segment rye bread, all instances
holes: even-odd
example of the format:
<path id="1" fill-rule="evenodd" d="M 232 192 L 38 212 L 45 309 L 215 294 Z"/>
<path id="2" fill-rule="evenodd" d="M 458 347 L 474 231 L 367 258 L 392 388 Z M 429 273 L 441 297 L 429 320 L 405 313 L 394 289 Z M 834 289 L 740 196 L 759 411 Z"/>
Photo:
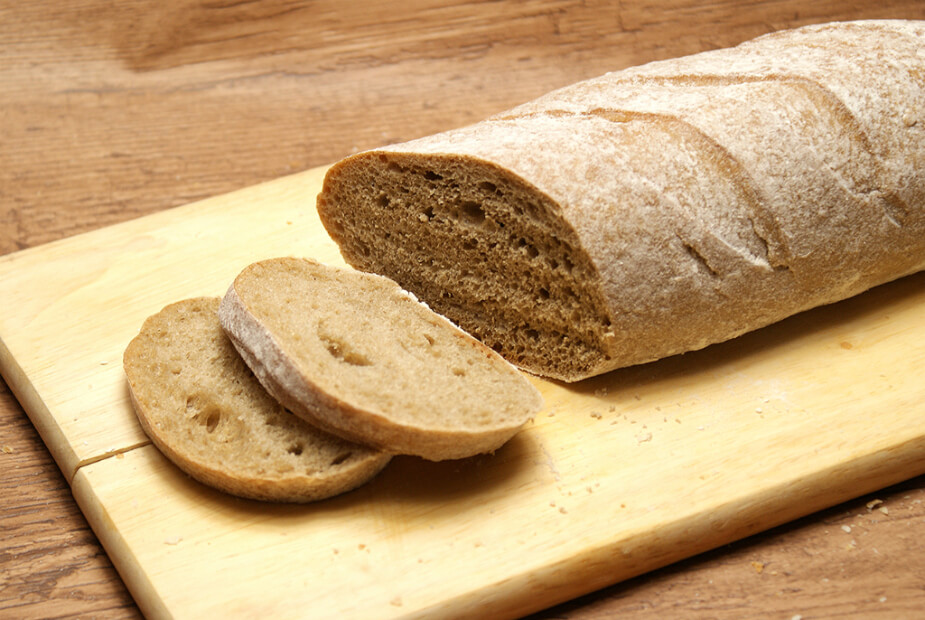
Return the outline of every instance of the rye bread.
<path id="1" fill-rule="evenodd" d="M 495 450 L 513 436 L 541 408 L 542 400 L 537 390 L 517 369 L 384 277 L 324 265 L 308 259 L 280 258 L 253 263 L 240 273 L 222 300 L 219 315 L 226 332 L 266 389 L 293 412 L 323 429 L 382 450 L 437 460 L 461 458 Z"/>
<path id="2" fill-rule="evenodd" d="M 707 346 L 925 268 L 925 22 L 886 20 L 824 24 L 770 34 L 737 46 L 615 72 L 570 86 L 475 125 L 351 156 L 330 168 L 317 204 L 321 220 L 347 262 L 359 269 L 386 275 L 522 368 L 567 382 Z"/>
<path id="3" fill-rule="evenodd" d="M 169 305 L 147 319 L 124 353 L 124 367 L 134 407 L 141 425 L 157 448 L 187 474 L 203 483 L 233 495 L 267 501 L 304 502 L 326 498 L 353 489 L 375 476 L 388 462 L 391 456 L 322 432 L 287 411 L 267 393 L 241 359 L 222 330 L 217 315 L 220 298 L 193 298 Z"/>

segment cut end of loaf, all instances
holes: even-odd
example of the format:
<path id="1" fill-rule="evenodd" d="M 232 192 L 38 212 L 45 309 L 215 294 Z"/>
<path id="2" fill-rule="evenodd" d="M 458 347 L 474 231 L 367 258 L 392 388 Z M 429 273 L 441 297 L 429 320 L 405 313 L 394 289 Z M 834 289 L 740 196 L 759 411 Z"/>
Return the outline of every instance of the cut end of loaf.
<path id="1" fill-rule="evenodd" d="M 611 354 L 606 345 L 612 340 L 611 321 L 605 308 L 595 267 L 549 197 L 514 175 L 490 163 L 462 156 L 369 152 L 344 160 L 330 170 L 318 200 L 319 215 L 329 234 L 337 242 L 346 261 L 358 269 L 387 275 L 519 367 L 536 374 L 570 382 L 607 370 Z"/>

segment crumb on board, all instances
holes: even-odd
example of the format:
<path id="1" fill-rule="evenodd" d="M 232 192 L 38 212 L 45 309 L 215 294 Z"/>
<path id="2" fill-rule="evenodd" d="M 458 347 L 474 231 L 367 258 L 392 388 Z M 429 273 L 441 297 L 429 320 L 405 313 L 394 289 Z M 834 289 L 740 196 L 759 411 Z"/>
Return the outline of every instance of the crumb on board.
<path id="1" fill-rule="evenodd" d="M 644 433 L 640 433 L 635 436 L 636 442 L 639 444 L 651 441 L 652 439 L 652 432 L 646 432 Z"/>
<path id="2" fill-rule="evenodd" d="M 399 607 L 403 605 L 403 602 L 401 596 L 394 596 L 390 601 L 390 605 L 394 606 Z"/>
<path id="3" fill-rule="evenodd" d="M 756 561 L 752 561 L 751 564 L 752 568 L 754 569 L 756 573 L 762 573 L 766 565 L 762 562 Z"/>
<path id="4" fill-rule="evenodd" d="M 183 540 L 181 536 L 170 536 L 164 539 L 164 544 L 174 546 L 179 544 Z"/>

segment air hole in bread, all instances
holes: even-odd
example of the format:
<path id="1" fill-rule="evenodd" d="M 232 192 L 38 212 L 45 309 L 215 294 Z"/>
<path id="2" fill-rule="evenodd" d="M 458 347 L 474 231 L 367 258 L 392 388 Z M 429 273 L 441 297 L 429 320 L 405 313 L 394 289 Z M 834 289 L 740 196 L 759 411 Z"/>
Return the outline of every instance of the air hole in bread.
<path id="1" fill-rule="evenodd" d="M 465 369 L 457 367 L 452 368 L 452 373 L 456 376 L 457 376 L 461 377 L 466 375 L 466 373 Z"/>
<path id="2" fill-rule="evenodd" d="M 381 208 L 385 208 L 389 206 L 390 201 L 388 196 L 384 193 L 381 193 L 377 199 L 377 203 Z"/>
<path id="3" fill-rule="evenodd" d="M 365 355 L 357 351 L 347 343 L 340 339 L 336 338 L 324 333 L 319 332 L 318 336 L 324 345 L 327 351 L 335 358 L 341 361 L 354 366 L 368 366 L 372 365 L 372 361 Z"/>
<path id="4" fill-rule="evenodd" d="M 437 180 L 442 180 L 443 176 L 435 172 L 428 170 L 424 175 L 425 178 L 432 181 Z"/>
<path id="5" fill-rule="evenodd" d="M 338 455 L 330 462 L 330 465 L 340 465 L 346 461 L 352 456 L 352 452 L 346 452 Z"/>
<path id="6" fill-rule="evenodd" d="M 192 418 L 203 425 L 208 433 L 213 433 L 222 421 L 222 415 L 220 411 L 214 409 L 210 409 L 199 412 Z"/>
<path id="7" fill-rule="evenodd" d="M 301 443 L 296 443 L 287 447 L 287 452 L 296 456 L 301 455 L 304 449 L 304 445 Z"/>
<path id="8" fill-rule="evenodd" d="M 424 339 L 426 340 L 429 345 L 433 346 L 435 343 L 435 339 L 431 336 L 427 334 L 423 334 Z"/>
<path id="9" fill-rule="evenodd" d="M 482 224 L 485 219 L 485 213 L 481 204 L 474 201 L 466 201 L 461 204 L 460 210 L 461 209 L 460 215 L 462 220 L 471 224 L 478 225 Z"/>

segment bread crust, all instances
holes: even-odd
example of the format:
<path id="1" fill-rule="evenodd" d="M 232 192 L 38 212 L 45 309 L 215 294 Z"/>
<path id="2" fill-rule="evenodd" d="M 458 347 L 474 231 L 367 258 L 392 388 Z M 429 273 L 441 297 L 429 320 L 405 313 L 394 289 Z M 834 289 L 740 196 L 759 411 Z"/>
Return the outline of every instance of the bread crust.
<path id="1" fill-rule="evenodd" d="M 349 264 L 386 274 L 529 371 L 569 381 L 719 343 L 815 306 L 832 303 L 925 267 L 925 22 L 885 20 L 826 24 L 766 35 L 736 47 L 625 69 L 567 87 L 474 125 L 353 156 L 331 168 L 318 202 L 319 215 Z M 515 289 L 537 297 L 533 310 L 525 304 L 507 314 L 508 327 L 497 327 L 504 303 L 481 315 L 458 278 L 447 277 L 449 296 L 426 286 L 435 275 L 407 270 L 400 265 L 422 263 L 418 247 L 436 223 L 401 220 L 395 233 L 386 222 L 396 216 L 395 202 L 364 196 L 357 179 L 375 191 L 386 185 L 389 169 L 418 170 L 467 184 L 505 170 L 548 220 L 562 223 L 527 240 L 540 249 L 549 237 L 574 240 L 573 261 L 592 265 L 579 281 L 599 327 L 582 347 L 592 351 L 583 365 L 571 366 L 567 355 L 553 352 L 554 338 L 541 339 L 534 351 L 519 352 L 505 331 L 540 330 L 542 307 L 569 301 L 538 296 L 539 289 L 498 276 L 491 297 L 504 300 Z M 473 255 L 461 247 L 439 251 L 453 257 L 438 268 L 456 270 Z M 423 205 L 444 199 L 441 178 L 430 192 L 415 193 L 409 202 Z M 392 240 L 376 242 L 359 221 L 374 221 Z M 557 330 L 575 342 L 583 337 L 561 320 Z M 518 218 L 507 212 L 486 213 L 509 226 Z M 502 274 L 513 253 L 491 264 L 492 273 Z M 349 208 L 361 211 L 352 221 L 344 214 Z"/>

